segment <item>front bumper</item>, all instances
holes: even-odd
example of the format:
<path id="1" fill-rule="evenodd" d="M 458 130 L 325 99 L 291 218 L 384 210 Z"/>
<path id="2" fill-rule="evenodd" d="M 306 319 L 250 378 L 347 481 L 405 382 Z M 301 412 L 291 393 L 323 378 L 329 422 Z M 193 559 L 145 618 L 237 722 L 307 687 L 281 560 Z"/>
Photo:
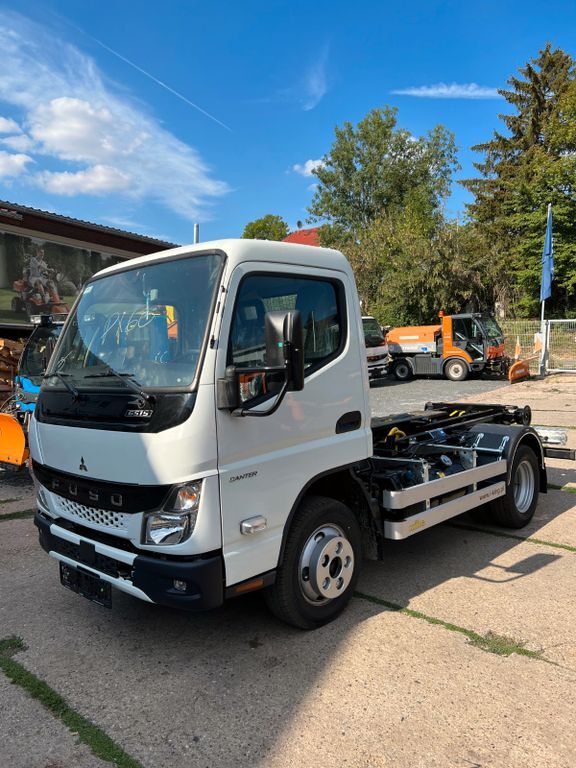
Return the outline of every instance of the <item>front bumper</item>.
<path id="1" fill-rule="evenodd" d="M 388 373 L 388 366 L 386 362 L 379 364 L 369 364 L 368 367 L 369 378 L 371 381 L 377 379 L 385 377 Z"/>
<path id="2" fill-rule="evenodd" d="M 224 571 L 222 553 L 218 552 L 187 558 L 183 558 L 139 554 L 91 539 L 59 524 L 59 519 L 54 520 L 38 510 L 33 520 L 39 531 L 40 546 L 52 557 L 69 565 L 79 567 L 110 583 L 114 587 L 144 601 L 186 610 L 204 610 L 221 606 L 224 600 Z M 174 588 L 174 579 L 186 582 L 185 593 Z"/>

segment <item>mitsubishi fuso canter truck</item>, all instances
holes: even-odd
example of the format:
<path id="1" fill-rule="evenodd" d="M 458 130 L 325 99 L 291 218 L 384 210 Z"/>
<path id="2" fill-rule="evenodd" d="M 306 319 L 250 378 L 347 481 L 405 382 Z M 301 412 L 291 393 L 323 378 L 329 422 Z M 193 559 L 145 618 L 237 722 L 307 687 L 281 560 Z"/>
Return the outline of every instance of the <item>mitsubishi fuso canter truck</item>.
<path id="1" fill-rule="evenodd" d="M 566 450 L 546 448 L 531 426 L 528 407 L 428 403 L 422 412 L 372 419 L 361 312 L 351 267 L 342 254 L 324 248 L 244 239 L 198 244 L 137 258 L 101 271 L 86 283 L 65 325 L 48 366 L 30 428 L 31 467 L 37 488 L 37 525 L 41 545 L 58 563 L 62 585 L 104 606 L 111 606 L 115 589 L 151 603 L 183 609 L 209 609 L 228 599 L 260 588 L 274 614 L 295 626 L 311 629 L 331 621 L 343 610 L 354 592 L 363 556 L 381 557 L 385 539 L 401 540 L 471 509 L 504 526 L 521 527 L 532 519 L 540 492 L 546 493 L 545 451 L 566 457 Z"/>

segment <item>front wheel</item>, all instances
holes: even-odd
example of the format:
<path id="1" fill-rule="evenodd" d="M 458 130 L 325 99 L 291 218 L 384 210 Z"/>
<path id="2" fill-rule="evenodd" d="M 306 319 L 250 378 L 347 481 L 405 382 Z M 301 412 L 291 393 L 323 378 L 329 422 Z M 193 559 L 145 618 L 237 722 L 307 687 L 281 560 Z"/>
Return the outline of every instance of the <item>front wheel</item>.
<path id="1" fill-rule="evenodd" d="M 464 381 L 468 376 L 468 367 L 464 361 L 457 359 L 452 359 L 447 362 L 444 371 L 446 377 L 452 381 Z"/>
<path id="2" fill-rule="evenodd" d="M 287 539 L 283 560 L 277 571 L 275 583 L 263 592 L 268 606 L 277 617 L 289 624 L 304 629 L 315 629 L 335 619 L 344 609 L 353 595 L 361 563 L 361 535 L 357 519 L 350 509 L 339 501 L 324 497 L 307 497 L 301 504 L 292 523 Z"/>

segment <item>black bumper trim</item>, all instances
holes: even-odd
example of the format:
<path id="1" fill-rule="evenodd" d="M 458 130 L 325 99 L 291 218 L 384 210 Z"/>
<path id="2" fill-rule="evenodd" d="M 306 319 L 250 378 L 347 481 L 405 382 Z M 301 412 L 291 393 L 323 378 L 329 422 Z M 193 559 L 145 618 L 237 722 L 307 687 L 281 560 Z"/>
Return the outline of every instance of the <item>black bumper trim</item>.
<path id="1" fill-rule="evenodd" d="M 112 576 L 131 576 L 132 585 L 141 590 L 156 604 L 187 610 L 205 610 L 221 606 L 224 601 L 224 567 L 221 553 L 205 558 L 200 557 L 194 560 L 168 560 L 146 555 L 136 555 L 132 566 L 81 546 L 69 542 L 52 533 L 50 525 L 59 523 L 36 511 L 34 522 L 39 531 L 39 543 L 46 552 L 52 551 L 64 555 L 80 565 L 86 565 L 104 574 Z M 175 589 L 173 583 L 175 579 L 186 582 L 186 592 Z M 91 562 L 85 561 L 88 553 Z"/>
<path id="2" fill-rule="evenodd" d="M 160 560 L 146 556 L 137 556 L 134 561 L 133 582 L 134 586 L 140 589 L 154 602 L 158 604 L 188 610 L 205 610 L 222 606 L 224 599 L 224 573 L 222 556 L 218 556 L 207 559 L 201 559 L 190 562 L 179 562 Z M 186 592 L 176 590 L 172 584 L 175 579 L 185 581 L 187 585 Z"/>

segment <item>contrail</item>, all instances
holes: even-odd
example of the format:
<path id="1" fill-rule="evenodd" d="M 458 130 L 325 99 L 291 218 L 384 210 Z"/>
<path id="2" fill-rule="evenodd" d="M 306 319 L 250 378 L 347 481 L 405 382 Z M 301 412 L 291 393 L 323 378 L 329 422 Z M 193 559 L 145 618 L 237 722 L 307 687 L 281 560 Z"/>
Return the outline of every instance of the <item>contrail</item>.
<path id="1" fill-rule="evenodd" d="M 100 46 L 150 79 L 207 117 L 227 130 L 233 132 L 230 127 L 202 108 L 168 85 L 117 52 L 96 38 L 87 35 Z"/>

